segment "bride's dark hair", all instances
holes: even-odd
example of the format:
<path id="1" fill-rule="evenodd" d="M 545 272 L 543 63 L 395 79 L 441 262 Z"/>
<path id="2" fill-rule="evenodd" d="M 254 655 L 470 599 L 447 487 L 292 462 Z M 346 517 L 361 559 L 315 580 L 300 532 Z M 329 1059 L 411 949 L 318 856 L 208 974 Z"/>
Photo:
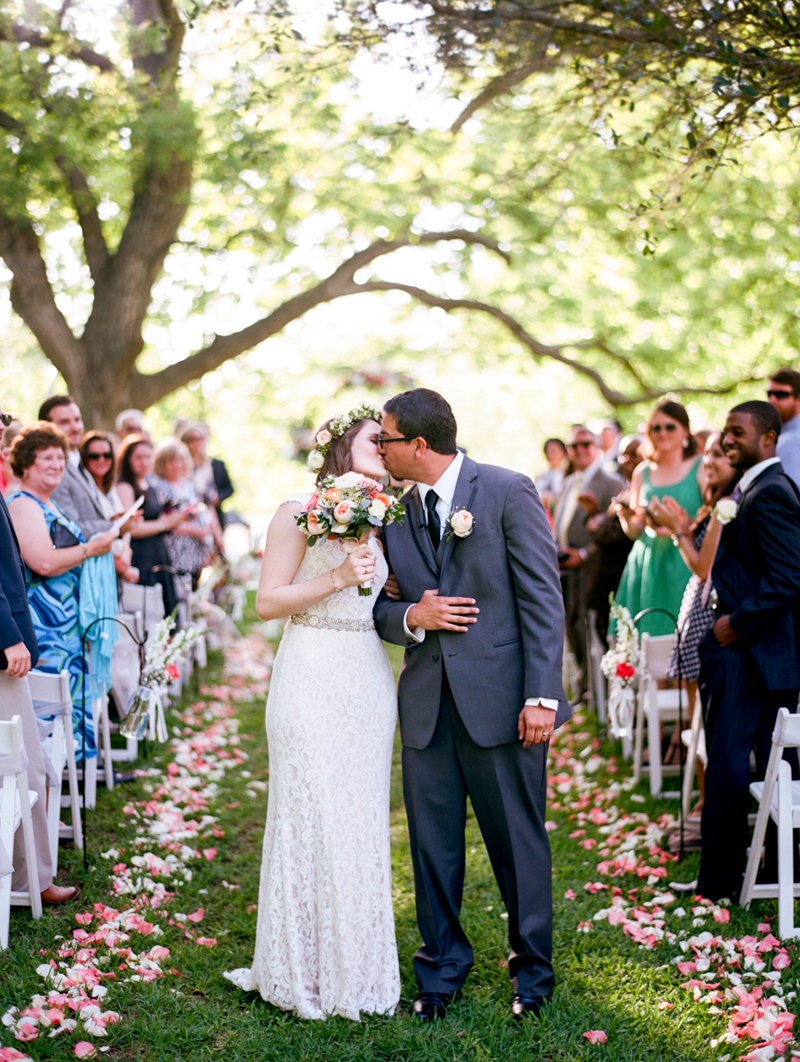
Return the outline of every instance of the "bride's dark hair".
<path id="1" fill-rule="evenodd" d="M 352 470 L 351 453 L 353 439 L 361 429 L 367 418 L 363 418 L 352 425 L 340 436 L 332 438 L 324 458 L 324 462 L 317 475 L 316 483 L 319 487 L 327 476 L 338 476 Z M 330 427 L 336 418 L 331 418 L 317 429 L 317 435 L 324 430 L 330 431 Z"/>

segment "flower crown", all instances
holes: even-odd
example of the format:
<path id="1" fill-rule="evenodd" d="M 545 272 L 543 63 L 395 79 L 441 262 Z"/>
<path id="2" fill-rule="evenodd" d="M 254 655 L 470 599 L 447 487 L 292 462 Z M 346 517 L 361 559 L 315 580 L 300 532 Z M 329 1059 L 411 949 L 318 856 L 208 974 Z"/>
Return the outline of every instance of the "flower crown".
<path id="1" fill-rule="evenodd" d="M 327 429 L 322 429 L 316 434 L 314 444 L 308 456 L 307 467 L 310 472 L 317 473 L 322 467 L 331 443 L 333 439 L 341 437 L 350 427 L 362 420 L 369 419 L 381 423 L 382 413 L 368 404 L 362 404 L 345 414 L 341 414 L 332 420 Z"/>

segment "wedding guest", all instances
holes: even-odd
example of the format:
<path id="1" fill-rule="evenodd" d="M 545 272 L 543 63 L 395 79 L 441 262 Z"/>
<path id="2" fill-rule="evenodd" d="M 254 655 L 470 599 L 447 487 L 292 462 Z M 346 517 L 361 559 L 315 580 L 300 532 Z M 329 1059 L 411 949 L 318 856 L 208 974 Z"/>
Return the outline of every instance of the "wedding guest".
<path id="1" fill-rule="evenodd" d="M 8 497 L 13 491 L 19 488 L 20 481 L 11 468 L 9 457 L 12 443 L 22 426 L 20 421 L 12 419 L 3 430 L 0 436 L 0 489 L 4 497 Z"/>
<path id="2" fill-rule="evenodd" d="M 55 868 L 52 861 L 47 820 L 47 778 L 44 758 L 26 674 L 37 664 L 38 648 L 27 600 L 24 566 L 9 512 L 4 500 L 0 496 L 0 720 L 11 721 L 15 715 L 21 717 L 25 747 L 28 758 L 28 784 L 39 797 L 32 810 L 34 842 L 38 867 L 38 880 L 31 886 L 39 890 L 43 904 L 55 905 L 66 903 L 78 897 L 78 889 L 73 886 L 58 886 L 53 883 Z M 22 830 L 18 828 L 15 838 L 11 887 L 15 891 L 27 892 L 31 888 L 22 837 Z"/>
<path id="3" fill-rule="evenodd" d="M 619 475 L 610 476 L 603 470 L 604 454 L 598 445 L 596 437 L 585 427 L 579 426 L 571 435 L 566 451 L 576 471 L 565 478 L 564 485 L 556 503 L 553 521 L 553 533 L 558 549 L 558 557 L 565 608 L 567 640 L 574 654 L 581 673 L 581 687 L 586 681 L 588 654 L 586 638 L 586 585 L 582 569 L 587 560 L 592 539 L 587 527 L 588 514 L 582 503 L 588 503 L 593 511 L 606 510 L 624 485 Z M 583 688 L 573 692 L 573 698 L 580 698 L 584 692 Z"/>
<path id="4" fill-rule="evenodd" d="M 179 437 L 189 450 L 193 463 L 193 480 L 198 496 L 208 505 L 214 508 L 221 528 L 225 527 L 225 515 L 222 509 L 222 503 L 232 496 L 234 489 L 225 465 L 220 459 L 208 457 L 206 450 L 209 434 L 208 426 L 199 422 L 187 426 Z"/>
<path id="5" fill-rule="evenodd" d="M 617 603 L 627 608 L 632 616 L 649 607 L 659 607 L 677 618 L 684 590 L 690 574 L 671 538 L 671 532 L 657 523 L 648 511 L 650 499 L 659 495 L 671 497 L 694 517 L 701 504 L 704 478 L 686 410 L 680 403 L 669 400 L 657 405 L 649 419 L 646 433 L 653 448 L 652 457 L 642 462 L 632 476 L 630 502 L 617 501 L 616 506 L 622 527 L 634 543 L 625 567 L 617 596 Z M 641 632 L 654 635 L 671 634 L 675 628 L 674 621 L 660 611 L 643 616 L 638 625 Z"/>
<path id="6" fill-rule="evenodd" d="M 583 571 L 586 599 L 586 610 L 595 612 L 598 635 L 606 643 L 610 607 L 609 596 L 616 593 L 632 544 L 621 526 L 618 514 L 612 507 L 617 500 L 629 501 L 629 484 L 635 469 L 641 461 L 641 436 L 629 435 L 620 440 L 617 463 L 626 486 L 612 501 L 607 510 L 601 510 L 597 500 L 590 492 L 579 497 L 579 502 L 587 517 L 586 528 L 591 538 Z"/>
<path id="7" fill-rule="evenodd" d="M 115 431 L 118 437 L 124 441 L 127 436 L 135 434 L 149 436 L 144 427 L 144 415 L 141 411 L 134 409 L 126 409 L 117 415 L 115 422 Z"/>
<path id="8" fill-rule="evenodd" d="M 127 509 L 141 496 L 145 496 L 142 508 L 143 519 L 131 530 L 132 562 L 139 571 L 139 583 L 148 586 L 161 584 L 166 615 L 171 614 L 178 602 L 173 575 L 164 568 L 172 565 L 166 542 L 166 535 L 176 529 L 189 515 L 186 507 L 165 512 L 165 506 L 158 498 L 155 488 L 147 481 L 153 469 L 153 448 L 149 438 L 143 435 L 128 435 L 118 453 L 118 468 L 117 491 L 122 505 Z"/>
<path id="9" fill-rule="evenodd" d="M 781 431 L 777 443 L 777 455 L 780 459 L 784 472 L 793 480 L 796 485 L 800 487 L 800 373 L 790 368 L 783 368 L 769 375 L 767 398 L 777 411 L 781 420 Z"/>
<path id="10" fill-rule="evenodd" d="M 548 513 L 552 514 L 556 499 L 562 488 L 567 464 L 567 451 L 564 442 L 558 438 L 550 438 L 545 441 L 543 451 L 546 459 L 550 467 L 547 471 L 535 478 L 535 486 Z"/>
<path id="11" fill-rule="evenodd" d="M 621 446 L 622 434 L 622 427 L 619 421 L 615 419 L 608 419 L 603 422 L 600 432 L 599 443 L 604 455 L 603 469 L 610 475 L 619 474 L 618 454 Z"/>
<path id="12" fill-rule="evenodd" d="M 83 421 L 79 407 L 70 395 L 49 397 L 40 407 L 38 420 L 51 422 L 67 437 L 69 448 L 66 468 L 59 487 L 54 493 L 53 501 L 80 527 L 86 540 L 98 532 L 109 530 L 112 525 L 91 478 L 81 464 L 80 447 L 84 432 Z M 122 535 L 130 530 L 132 525 L 130 521 L 121 528 Z"/>
<path id="13" fill-rule="evenodd" d="M 203 567 L 213 555 L 215 541 L 211 513 L 199 500 L 191 476 L 193 464 L 187 447 L 177 439 L 169 438 L 157 444 L 154 453 L 154 475 L 152 482 L 158 500 L 166 513 L 172 513 L 176 510 L 184 510 L 187 518 L 166 535 L 166 543 L 171 565 L 180 572 L 191 575 L 193 585 L 196 585 Z M 221 547 L 221 530 L 216 546 Z"/>
<path id="14" fill-rule="evenodd" d="M 83 712 L 82 647 L 78 621 L 78 590 L 81 566 L 85 558 L 107 554 L 118 534 L 117 530 L 100 532 L 87 542 L 79 526 L 52 500 L 65 471 L 69 446 L 66 436 L 52 424 L 42 421 L 24 427 L 14 441 L 10 457 L 12 468 L 22 481 L 21 489 L 9 497 L 8 504 L 25 566 L 25 579 L 29 606 L 40 654 L 38 669 L 59 674 L 64 667 L 69 671 L 73 708 L 73 729 L 79 746 L 78 755 L 82 755 Z M 86 693 L 86 758 L 97 756 L 91 709 L 91 696 Z"/>
<path id="15" fill-rule="evenodd" d="M 749 401 L 732 408 L 726 420 L 723 447 L 732 466 L 743 475 L 731 497 L 737 504 L 734 516 L 724 525 L 711 572 L 716 619 L 700 645 L 699 687 L 704 713 L 708 758 L 706 774 L 700 870 L 695 889 L 702 896 L 714 901 L 726 896 L 736 900 L 741 889 L 748 839 L 750 756 L 755 751 L 758 776 L 763 779 L 778 707 L 796 709 L 800 684 L 800 503 L 794 485 L 784 471 L 775 447 L 782 428 L 779 412 L 768 402 Z"/>
<path id="16" fill-rule="evenodd" d="M 114 484 L 115 476 L 113 447 L 110 436 L 102 432 L 88 432 L 84 436 L 79 450 L 82 468 L 94 484 L 101 506 L 109 520 L 113 520 L 121 515 L 125 511 Z M 130 532 L 114 541 L 113 548 L 115 569 L 119 577 L 128 582 L 137 583 L 140 572 L 132 565 L 132 551 L 130 543 Z M 138 512 L 133 519 L 137 524 L 142 518 Z"/>
<path id="17" fill-rule="evenodd" d="M 706 480 L 703 492 L 703 504 L 694 519 L 669 496 L 662 503 L 654 498 L 651 504 L 652 512 L 662 525 L 670 530 L 686 564 L 692 574 L 684 592 L 678 619 L 678 639 L 673 651 L 668 670 L 669 678 L 681 678 L 687 691 L 690 722 L 696 707 L 697 685 L 700 669 L 699 646 L 716 617 L 703 589 L 705 585 L 718 544 L 722 526 L 715 514 L 715 503 L 732 492 L 741 475 L 731 464 L 722 447 L 722 432 L 712 432 L 708 439 L 702 461 Z M 698 780 L 702 798 L 690 816 L 698 818 L 702 809 L 703 767 L 698 760 Z M 675 729 L 671 744 L 672 749 L 679 749 L 680 734 Z"/>

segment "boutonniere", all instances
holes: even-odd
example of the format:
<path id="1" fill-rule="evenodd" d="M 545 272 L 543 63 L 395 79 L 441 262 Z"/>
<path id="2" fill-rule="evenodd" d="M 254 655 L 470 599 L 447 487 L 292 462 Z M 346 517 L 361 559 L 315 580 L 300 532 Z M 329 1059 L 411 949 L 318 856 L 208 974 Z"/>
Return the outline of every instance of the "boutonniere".
<path id="1" fill-rule="evenodd" d="M 713 510 L 713 514 L 719 522 L 723 526 L 729 523 L 735 519 L 738 513 L 738 503 L 731 498 L 723 498 L 716 503 Z"/>
<path id="2" fill-rule="evenodd" d="M 471 512 L 463 508 L 462 509 L 454 510 L 449 514 L 446 524 L 446 528 L 448 532 L 446 536 L 448 543 L 454 535 L 459 538 L 466 538 L 471 534 L 474 528 L 474 518 Z"/>

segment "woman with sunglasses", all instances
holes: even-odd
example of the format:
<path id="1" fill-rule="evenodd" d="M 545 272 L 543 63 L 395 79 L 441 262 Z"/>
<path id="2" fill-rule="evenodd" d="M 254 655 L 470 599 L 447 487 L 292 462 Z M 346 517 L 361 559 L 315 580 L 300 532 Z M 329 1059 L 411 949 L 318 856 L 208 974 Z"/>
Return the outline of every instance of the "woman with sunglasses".
<path id="1" fill-rule="evenodd" d="M 674 401 L 664 401 L 656 407 L 648 421 L 647 432 L 653 451 L 651 458 L 638 466 L 633 474 L 629 503 L 617 502 L 614 508 L 626 533 L 635 542 L 625 567 L 616 597 L 617 602 L 628 609 L 632 616 L 644 609 L 657 606 L 677 618 L 690 573 L 671 537 L 673 531 L 661 524 L 650 506 L 650 500 L 668 497 L 693 517 L 701 506 L 704 475 L 695 440 L 691 433 L 688 415 L 683 405 Z M 642 618 L 638 625 L 639 632 L 657 635 L 672 634 L 676 624 L 663 612 L 653 612 Z"/>
<path id="2" fill-rule="evenodd" d="M 107 519 L 112 520 L 124 512 L 123 506 L 115 486 L 115 464 L 113 447 L 110 436 L 101 431 L 90 431 L 84 435 L 79 450 L 82 467 L 96 490 L 99 504 Z M 116 540 L 113 547 L 115 566 L 118 576 L 126 581 L 134 583 L 138 581 L 138 570 L 132 566 L 132 553 L 130 543 L 130 535 L 126 533 L 124 537 Z"/>

